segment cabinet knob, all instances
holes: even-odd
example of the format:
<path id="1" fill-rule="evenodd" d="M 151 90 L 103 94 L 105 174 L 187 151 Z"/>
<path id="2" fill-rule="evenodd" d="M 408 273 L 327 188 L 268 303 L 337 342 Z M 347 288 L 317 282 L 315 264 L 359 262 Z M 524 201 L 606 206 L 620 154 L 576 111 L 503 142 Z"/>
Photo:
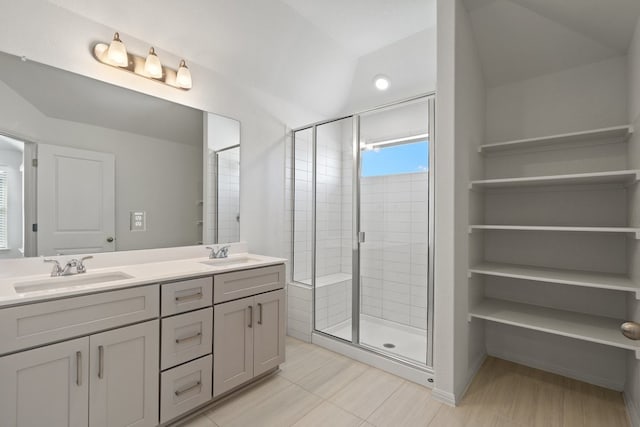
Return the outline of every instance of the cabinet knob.
<path id="1" fill-rule="evenodd" d="M 108 237 L 107 237 L 106 241 L 110 243 L 114 241 L 114 238 L 110 236 Z"/>

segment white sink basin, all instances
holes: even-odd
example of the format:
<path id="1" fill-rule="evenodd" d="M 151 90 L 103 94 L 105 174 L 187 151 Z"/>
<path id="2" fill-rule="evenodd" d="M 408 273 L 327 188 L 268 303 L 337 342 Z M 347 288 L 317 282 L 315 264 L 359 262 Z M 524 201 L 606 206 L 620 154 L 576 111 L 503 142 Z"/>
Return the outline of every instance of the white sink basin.
<path id="1" fill-rule="evenodd" d="M 259 259 L 247 256 L 239 256 L 235 257 L 231 256 L 232 257 L 224 258 L 210 259 L 206 261 L 202 261 L 199 263 L 211 266 L 225 266 L 225 267 L 233 265 L 233 266 L 240 265 L 244 265 L 260 261 Z"/>
<path id="2" fill-rule="evenodd" d="M 38 280 L 27 281 L 14 283 L 13 287 L 17 293 L 25 293 L 78 287 L 133 278 L 133 276 L 122 272 L 116 271 L 117 272 L 95 273 L 97 274 L 87 273 L 78 275 L 54 277 Z"/>

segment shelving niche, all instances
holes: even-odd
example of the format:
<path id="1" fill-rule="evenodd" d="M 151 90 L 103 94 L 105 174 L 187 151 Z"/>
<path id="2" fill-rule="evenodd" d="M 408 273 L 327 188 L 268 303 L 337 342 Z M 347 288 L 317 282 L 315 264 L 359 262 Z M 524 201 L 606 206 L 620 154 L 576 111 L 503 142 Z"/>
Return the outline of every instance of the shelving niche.
<path id="1" fill-rule="evenodd" d="M 630 254 L 637 248 L 640 231 L 631 221 L 633 197 L 640 179 L 640 172 L 626 155 L 634 131 L 630 124 L 547 136 L 484 144 L 477 150 L 482 159 L 484 178 L 470 181 L 469 187 L 484 223 L 470 223 L 469 231 L 475 256 L 470 256 L 469 278 L 471 287 L 482 287 L 480 300 L 471 298 L 468 321 L 476 319 L 631 351 L 640 359 L 640 341 L 629 340 L 620 333 L 620 325 L 627 317 L 625 300 L 628 295 L 640 300 L 640 284 L 634 276 L 635 262 Z M 580 307 L 583 292 L 585 301 L 605 294 L 608 307 L 599 312 L 592 309 L 598 304 L 592 301 Z M 522 289 L 517 298 L 512 298 L 516 291 L 504 292 L 505 286 Z M 545 292 L 544 297 L 532 298 L 534 302 L 523 302 L 538 292 Z M 616 144 L 611 150 L 603 150 L 599 146 Z M 562 305 L 571 298 L 578 303 Z M 599 159 L 599 153 L 606 153 L 603 159 Z M 470 291 L 478 295 L 478 288 Z M 587 159 L 578 163 L 575 159 Z"/>

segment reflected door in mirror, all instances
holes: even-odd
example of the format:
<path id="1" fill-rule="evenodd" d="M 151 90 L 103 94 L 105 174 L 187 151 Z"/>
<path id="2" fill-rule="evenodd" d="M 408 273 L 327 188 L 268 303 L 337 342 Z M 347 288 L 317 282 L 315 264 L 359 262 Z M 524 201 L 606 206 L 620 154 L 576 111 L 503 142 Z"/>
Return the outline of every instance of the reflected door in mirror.
<path id="1" fill-rule="evenodd" d="M 51 145 L 39 144 L 38 149 L 38 159 L 37 178 L 38 194 L 37 199 L 38 213 L 37 247 L 39 255 L 72 254 L 114 251 L 115 215 L 115 162 L 112 154 Z"/>

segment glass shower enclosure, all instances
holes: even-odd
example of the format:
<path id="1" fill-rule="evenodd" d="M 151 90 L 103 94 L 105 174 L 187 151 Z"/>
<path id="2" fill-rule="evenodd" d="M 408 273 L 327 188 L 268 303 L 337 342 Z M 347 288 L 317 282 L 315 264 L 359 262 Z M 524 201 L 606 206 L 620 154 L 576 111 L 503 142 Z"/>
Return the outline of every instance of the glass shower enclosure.
<path id="1" fill-rule="evenodd" d="M 364 112 L 302 127 L 293 131 L 293 231 L 292 272 L 294 281 L 313 286 L 313 332 L 353 344 L 405 363 L 427 368 L 432 365 L 433 273 L 433 210 L 434 95 L 423 95 L 409 100 L 384 106 Z"/>

